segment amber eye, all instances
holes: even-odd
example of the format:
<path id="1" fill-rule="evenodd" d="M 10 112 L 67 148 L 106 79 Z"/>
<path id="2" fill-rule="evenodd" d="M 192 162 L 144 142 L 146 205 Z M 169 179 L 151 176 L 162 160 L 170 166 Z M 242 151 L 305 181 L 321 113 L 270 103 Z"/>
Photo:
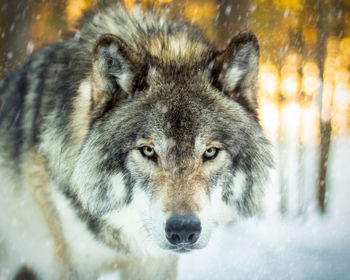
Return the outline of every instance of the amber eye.
<path id="1" fill-rule="evenodd" d="M 203 156 L 204 160 L 210 160 L 214 159 L 217 155 L 219 151 L 219 149 L 214 147 L 212 147 L 208 148 L 204 153 Z"/>
<path id="2" fill-rule="evenodd" d="M 141 154 L 145 157 L 151 159 L 155 157 L 156 155 L 155 151 L 152 147 L 148 146 L 144 146 L 140 148 Z"/>

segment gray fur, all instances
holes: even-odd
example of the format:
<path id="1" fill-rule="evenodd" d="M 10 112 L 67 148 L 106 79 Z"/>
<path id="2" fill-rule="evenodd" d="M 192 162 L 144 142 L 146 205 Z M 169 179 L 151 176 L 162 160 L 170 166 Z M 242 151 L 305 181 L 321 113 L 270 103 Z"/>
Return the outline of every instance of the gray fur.
<path id="1" fill-rule="evenodd" d="M 63 240 L 75 251 L 66 236 L 64 215 L 59 206 L 63 199 L 71 207 L 86 231 L 106 251 L 111 250 L 134 259 L 122 273 L 123 277 L 137 274 L 134 270 L 145 271 L 144 267 L 136 262 L 141 257 L 134 252 L 125 228 L 113 228 L 107 218 L 132 208 L 135 197 L 141 193 L 154 202 L 160 199 L 159 183 L 155 182 L 154 173 L 165 174 L 168 181 L 164 182 L 164 192 L 173 193 L 164 204 L 164 215 L 183 213 L 196 214 L 195 207 L 186 200 L 195 195 L 196 190 L 192 185 L 206 185 L 202 189 L 209 199 L 216 189 L 222 188 L 221 200 L 232 210 L 232 219 L 250 215 L 259 210 L 263 189 L 271 162 L 269 147 L 257 118 L 256 84 L 258 68 L 259 50 L 257 39 L 251 32 L 242 33 L 235 37 L 225 51 L 220 52 L 193 27 L 182 23 L 165 20 L 161 15 L 150 12 L 143 13 L 137 10 L 131 16 L 122 6 L 114 5 L 87 14 L 80 24 L 80 35 L 45 47 L 32 56 L 23 68 L 10 74 L 8 78 L 0 84 L 0 144 L 2 161 L 0 167 L 8 173 L 7 183 L 2 188 L 8 187 L 12 184 L 19 188 L 30 188 L 25 175 L 30 169 L 27 163 L 33 153 L 41 159 L 40 176 L 47 173 L 48 180 L 41 184 L 48 194 L 47 201 L 52 202 L 51 212 L 63 229 Z M 203 162 L 200 150 L 208 142 L 220 143 L 220 167 L 215 167 L 215 162 L 207 163 Z M 158 159 L 143 161 L 136 146 L 140 139 L 151 141 L 158 153 Z M 71 257 L 66 261 L 65 275 L 81 278 L 87 277 Z M 163 249 L 172 249 L 164 242 L 163 237 L 153 233 L 156 223 L 145 223 L 146 233 Z M 175 273 L 170 268 L 174 258 L 168 255 L 159 266 L 164 266 L 164 274 L 156 277 L 175 277 Z M 238 174 L 244 174 L 242 191 L 238 191 L 234 183 Z M 203 169 L 214 170 L 207 178 L 198 170 L 198 164 Z M 203 248 L 206 244 L 205 240 L 189 249 Z M 118 187 L 114 185 L 113 178 L 118 178 Z M 150 280 L 153 274 L 147 270 Z M 1 225 L 0 230 L 8 225 Z"/>

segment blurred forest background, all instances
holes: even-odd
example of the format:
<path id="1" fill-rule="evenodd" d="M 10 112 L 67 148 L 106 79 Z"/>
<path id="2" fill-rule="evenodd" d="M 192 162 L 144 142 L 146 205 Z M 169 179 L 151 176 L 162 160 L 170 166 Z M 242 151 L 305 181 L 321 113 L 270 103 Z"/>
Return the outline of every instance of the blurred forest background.
<path id="1" fill-rule="evenodd" d="M 185 19 L 201 28 L 208 37 L 217 43 L 220 48 L 224 48 L 232 37 L 240 31 L 249 29 L 256 33 L 261 45 L 261 54 L 259 84 L 259 102 L 261 121 L 267 135 L 274 147 L 277 168 L 272 177 L 274 189 L 270 193 L 269 201 L 276 206 L 279 213 L 283 216 L 306 216 L 312 212 L 327 213 L 328 199 L 332 192 L 332 185 L 327 176 L 328 160 L 333 141 L 337 139 L 349 140 L 350 125 L 350 0 L 152 0 L 123 0 L 125 5 L 130 11 L 135 4 L 141 4 L 144 9 L 158 9 L 172 16 Z M 66 30 L 75 31 L 74 26 L 84 11 L 98 5 L 98 0 L 22 0 L 12 1 L 0 0 L 0 79 L 7 72 L 19 66 L 38 48 L 53 41 L 63 40 Z"/>

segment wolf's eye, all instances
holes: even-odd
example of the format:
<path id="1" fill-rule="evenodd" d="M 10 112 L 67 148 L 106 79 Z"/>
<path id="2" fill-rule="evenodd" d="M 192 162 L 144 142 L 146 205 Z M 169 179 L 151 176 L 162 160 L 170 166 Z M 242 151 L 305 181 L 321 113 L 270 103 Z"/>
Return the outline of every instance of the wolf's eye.
<path id="1" fill-rule="evenodd" d="M 210 160 L 214 159 L 217 155 L 219 151 L 219 149 L 214 147 L 211 147 L 209 148 L 204 152 L 203 157 L 204 160 Z"/>
<path id="2" fill-rule="evenodd" d="M 155 150 L 152 147 L 148 146 L 144 146 L 140 148 L 140 151 L 143 156 L 150 159 L 154 159 L 156 156 Z"/>

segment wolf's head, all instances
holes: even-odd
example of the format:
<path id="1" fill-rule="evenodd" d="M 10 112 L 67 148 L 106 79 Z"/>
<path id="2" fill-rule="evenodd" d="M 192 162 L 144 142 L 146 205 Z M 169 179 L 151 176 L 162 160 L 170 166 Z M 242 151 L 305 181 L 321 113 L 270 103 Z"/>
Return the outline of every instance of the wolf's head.
<path id="1" fill-rule="evenodd" d="M 208 45 L 195 46 L 176 42 L 179 38 L 168 39 L 167 44 L 157 51 L 155 46 L 145 46 L 145 53 L 137 53 L 116 35 L 103 35 L 97 40 L 93 53 L 93 71 L 89 83 L 92 96 L 90 129 L 81 148 L 73 175 L 74 191 L 84 209 L 93 217 L 104 221 L 114 228 L 124 228 L 119 212 L 129 207 L 137 210 L 140 224 L 136 230 L 144 230 L 161 248 L 184 252 L 206 246 L 212 230 L 218 223 L 230 221 L 237 217 L 250 215 L 258 210 L 264 182 L 271 162 L 268 144 L 257 119 L 257 83 L 259 52 L 258 40 L 251 32 L 245 32 L 235 36 L 226 49 L 220 52 L 214 50 Z M 192 53 L 192 57 L 185 54 Z"/>

